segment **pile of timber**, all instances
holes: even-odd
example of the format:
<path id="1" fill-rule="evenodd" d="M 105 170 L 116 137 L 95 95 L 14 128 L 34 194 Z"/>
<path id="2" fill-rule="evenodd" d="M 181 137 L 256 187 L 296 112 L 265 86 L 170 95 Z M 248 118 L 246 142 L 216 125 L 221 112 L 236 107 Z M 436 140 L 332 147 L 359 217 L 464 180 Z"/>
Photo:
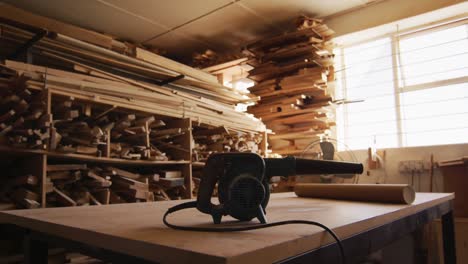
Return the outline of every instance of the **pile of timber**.
<path id="1" fill-rule="evenodd" d="M 96 167 L 88 168 L 86 164 L 48 164 L 47 169 L 46 186 L 45 190 L 47 194 L 47 206 L 72 206 L 109 204 L 109 197 L 110 193 L 109 188 L 112 183 L 107 175 L 104 174 L 102 168 Z"/>
<path id="2" fill-rule="evenodd" d="M 232 132 L 225 127 L 218 127 L 216 128 L 198 128 L 193 130 L 192 134 L 195 142 L 192 154 L 192 161 L 199 162 L 204 162 L 207 160 L 208 156 L 214 153 L 229 152 L 250 152 L 257 153 L 261 155 L 266 153 L 261 153 L 259 146 L 263 139 L 262 133 L 254 133 Z"/>
<path id="3" fill-rule="evenodd" d="M 18 147 L 26 147 L 36 149 L 45 149 L 50 135 L 51 115 L 47 114 L 45 99 L 47 95 L 42 91 L 32 91 L 23 86 L 12 83 L 8 80 L 0 80 L 0 143 L 12 145 Z"/>
<path id="4" fill-rule="evenodd" d="M 249 78 L 256 81 L 256 85 L 250 88 L 251 93 L 260 96 L 261 100 L 255 105 L 249 107 L 248 111 L 261 119 L 275 134 L 268 138 L 274 140 L 288 140 L 292 145 L 286 150 L 272 148 L 274 153 L 285 154 L 295 154 L 301 151 L 294 144 L 294 140 L 305 139 L 313 139 L 325 133 L 334 123 L 329 114 L 329 107 L 333 100 L 328 87 L 328 82 L 334 80 L 333 55 L 333 45 L 331 38 L 334 32 L 330 29 L 320 20 L 302 16 L 297 21 L 297 30 L 289 33 L 261 40 L 248 45 L 244 52 L 253 58 L 247 62 L 255 68 L 249 72 Z"/>
<path id="5" fill-rule="evenodd" d="M 168 128 L 163 120 L 159 120 L 155 116 L 140 112 L 133 114 L 119 112 L 114 106 L 101 106 L 78 100 L 71 96 L 60 96 L 52 98 L 50 114 L 47 113 L 46 104 L 48 90 L 23 75 L 19 76 L 15 72 L 4 75 L 9 77 L 0 80 L 2 98 L 0 108 L 0 128 L 0 144 L 6 144 L 16 147 L 43 149 L 65 153 L 74 153 L 115 158 L 132 159 L 141 159 L 159 161 L 166 161 L 170 158 L 162 150 L 170 150 L 179 146 L 173 140 L 188 132 L 181 128 Z M 16 62 L 10 64 L 27 67 L 32 66 Z"/>
<path id="6" fill-rule="evenodd" d="M 29 174 L 19 176 L 9 177 L 5 179 L 2 179 L 2 183 L 0 189 L 0 199 L 2 202 L 2 210 L 11 209 L 21 208 L 30 209 L 42 207 L 40 203 L 41 199 L 39 189 L 39 179 L 36 175 Z M 11 205 L 7 207 L 6 205 Z"/>
<path id="7" fill-rule="evenodd" d="M 241 54 L 219 54 L 209 49 L 208 49 L 201 53 L 194 53 L 192 57 L 192 66 L 201 69 L 225 63 L 229 61 L 235 60 L 239 59 L 243 57 Z"/>
<path id="8" fill-rule="evenodd" d="M 103 110 L 94 108 L 89 104 L 84 104 L 80 102 L 75 102 L 74 97 L 69 97 L 64 100 L 59 100 L 52 104 L 53 122 L 56 141 L 52 142 L 50 149 L 68 153 L 75 153 L 126 159 L 140 159 L 160 161 L 165 161 L 169 159 L 166 155 L 153 145 L 162 140 L 160 137 L 151 135 L 155 134 L 165 127 L 164 121 L 158 120 L 153 116 L 144 115 L 140 117 L 134 114 L 113 112 L 113 107 Z M 167 137 L 179 135 L 181 133 L 169 133 L 166 129 Z"/>
<path id="9" fill-rule="evenodd" d="M 150 182 L 150 189 L 154 194 L 155 200 L 160 201 L 164 201 L 177 199 L 178 200 L 183 199 L 186 195 L 187 191 L 185 187 L 185 180 L 184 176 L 181 171 L 173 170 L 161 170 L 154 174 L 159 176 L 159 178 Z"/>
<path id="10" fill-rule="evenodd" d="M 0 6 L 1 21 L 0 44 L 21 51 L 20 47 L 32 39 L 37 41 L 28 49 L 38 66 L 20 64 L 7 60 L 3 66 L 16 71 L 17 76 L 27 79 L 32 86 L 43 86 L 46 82 L 49 89 L 56 93 L 92 101 L 96 101 L 98 96 L 100 102 L 118 106 L 172 117 L 187 118 L 206 124 L 218 126 L 223 125 L 232 129 L 243 131 L 262 131 L 266 129 L 260 121 L 249 115 L 235 111 L 235 103 L 257 101 L 257 97 L 220 85 L 215 76 L 168 59 L 136 46 L 123 43 L 104 35 L 32 14 L 3 3 Z M 8 58 L 17 58 L 18 52 L 10 54 L 0 54 Z M 41 29 L 48 30 L 45 34 Z M 44 36 L 38 36 L 42 31 Z M 0 52 L 7 52 L 7 48 Z"/>
<path id="11" fill-rule="evenodd" d="M 132 170 L 109 166 L 88 166 L 85 164 L 49 164 L 47 167 L 47 180 L 46 184 L 47 202 L 48 206 L 73 206 L 94 205 L 113 204 L 135 202 L 142 202 L 160 200 L 181 199 L 185 193 L 183 174 L 179 171 L 159 170 L 155 172 L 151 171 L 144 171 L 140 172 L 134 169 Z"/>

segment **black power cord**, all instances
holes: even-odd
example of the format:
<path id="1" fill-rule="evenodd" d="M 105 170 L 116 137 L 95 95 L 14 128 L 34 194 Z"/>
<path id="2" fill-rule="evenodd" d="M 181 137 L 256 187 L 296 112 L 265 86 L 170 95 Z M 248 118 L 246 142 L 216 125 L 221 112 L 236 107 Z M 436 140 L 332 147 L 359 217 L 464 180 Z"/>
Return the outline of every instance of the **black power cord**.
<path id="1" fill-rule="evenodd" d="M 266 228 L 283 225 L 292 224 L 304 224 L 318 226 L 320 227 L 330 234 L 335 240 L 338 245 L 342 264 L 345 264 L 346 262 L 343 245 L 341 241 L 337 235 L 331 229 L 324 225 L 320 223 L 314 221 L 302 220 L 290 220 L 274 222 L 265 224 L 261 224 L 253 226 L 237 227 L 222 227 L 218 228 L 208 227 L 198 227 L 182 226 L 171 224 L 167 221 L 167 216 L 170 214 L 183 209 L 192 208 L 196 208 L 196 200 L 191 202 L 186 202 L 170 208 L 167 210 L 163 217 L 163 221 L 165 225 L 171 228 L 178 230 L 190 231 L 205 232 L 233 232 L 253 230 Z"/>

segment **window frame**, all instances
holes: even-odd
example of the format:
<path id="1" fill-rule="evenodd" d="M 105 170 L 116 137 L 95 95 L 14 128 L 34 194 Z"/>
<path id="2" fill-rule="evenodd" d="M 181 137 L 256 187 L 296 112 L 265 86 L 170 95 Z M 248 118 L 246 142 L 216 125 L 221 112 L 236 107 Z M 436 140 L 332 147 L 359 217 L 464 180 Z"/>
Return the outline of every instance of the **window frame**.
<path id="1" fill-rule="evenodd" d="M 404 31 L 399 31 L 397 26 L 396 32 L 389 33 L 353 43 L 349 45 L 343 45 L 336 47 L 339 51 L 340 64 L 342 71 L 340 81 L 341 91 L 343 98 L 347 98 L 347 90 L 348 92 L 345 58 L 344 50 L 356 46 L 386 38 L 390 39 L 392 61 L 391 65 L 393 70 L 393 79 L 394 89 L 393 93 L 395 108 L 395 117 L 397 148 L 406 147 L 405 131 L 403 125 L 403 111 L 404 105 L 401 104 L 401 96 L 408 92 L 430 89 L 445 86 L 459 84 L 468 83 L 468 76 L 456 77 L 442 80 L 432 81 L 424 83 L 411 85 L 405 85 L 405 80 L 402 68 L 403 67 L 400 49 L 400 41 L 410 38 L 452 28 L 459 26 L 465 25 L 468 34 L 468 16 L 451 21 L 428 26 L 422 26 Z M 347 127 L 349 123 L 348 117 L 349 111 L 347 104 L 343 104 L 342 115 L 343 122 L 341 135 L 346 139 L 349 132 Z M 338 137 L 338 131 L 334 130 L 335 136 Z M 334 89 L 338 89 L 337 85 Z"/>

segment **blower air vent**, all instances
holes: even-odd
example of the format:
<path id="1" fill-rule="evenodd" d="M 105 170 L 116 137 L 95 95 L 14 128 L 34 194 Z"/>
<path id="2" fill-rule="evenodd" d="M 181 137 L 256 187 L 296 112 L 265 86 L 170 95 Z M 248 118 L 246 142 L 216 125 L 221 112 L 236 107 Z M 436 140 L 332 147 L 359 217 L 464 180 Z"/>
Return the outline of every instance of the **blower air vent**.
<path id="1" fill-rule="evenodd" d="M 231 200 L 232 204 L 243 209 L 252 210 L 256 210 L 262 202 L 265 194 L 265 190 L 262 184 L 258 179 L 251 177 L 239 177 L 232 182 L 231 189 Z"/>

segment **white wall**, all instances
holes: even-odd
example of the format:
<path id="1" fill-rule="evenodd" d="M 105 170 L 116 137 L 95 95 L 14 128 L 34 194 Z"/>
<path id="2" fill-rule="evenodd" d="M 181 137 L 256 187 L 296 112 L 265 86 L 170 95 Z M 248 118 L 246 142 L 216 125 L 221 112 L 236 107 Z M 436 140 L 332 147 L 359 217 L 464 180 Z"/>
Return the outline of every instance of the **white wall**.
<path id="1" fill-rule="evenodd" d="M 455 159 L 459 158 L 463 156 L 468 156 L 468 144 L 455 144 L 453 145 L 430 146 L 424 147 L 417 147 L 399 148 L 385 149 L 386 153 L 382 168 L 374 170 L 368 170 L 367 163 L 367 150 L 358 150 L 354 152 L 359 162 L 363 163 L 365 167 L 365 173 L 360 176 L 359 183 L 410 183 L 411 174 L 407 173 L 404 174 L 400 173 L 399 166 L 401 161 L 416 160 L 421 160 L 426 162 L 430 161 L 431 154 L 434 154 L 434 161 L 441 161 Z M 421 175 L 415 174 L 415 183 L 419 176 L 421 180 L 420 189 L 417 183 L 415 187 L 417 191 L 426 192 L 430 191 L 430 182 L 429 171 L 425 170 Z M 434 171 L 434 181 L 433 192 L 443 192 L 443 184 L 442 175 L 440 169 L 436 168 Z M 369 171 L 369 175 L 365 174 Z M 377 150 L 380 152 L 383 150 Z"/>

